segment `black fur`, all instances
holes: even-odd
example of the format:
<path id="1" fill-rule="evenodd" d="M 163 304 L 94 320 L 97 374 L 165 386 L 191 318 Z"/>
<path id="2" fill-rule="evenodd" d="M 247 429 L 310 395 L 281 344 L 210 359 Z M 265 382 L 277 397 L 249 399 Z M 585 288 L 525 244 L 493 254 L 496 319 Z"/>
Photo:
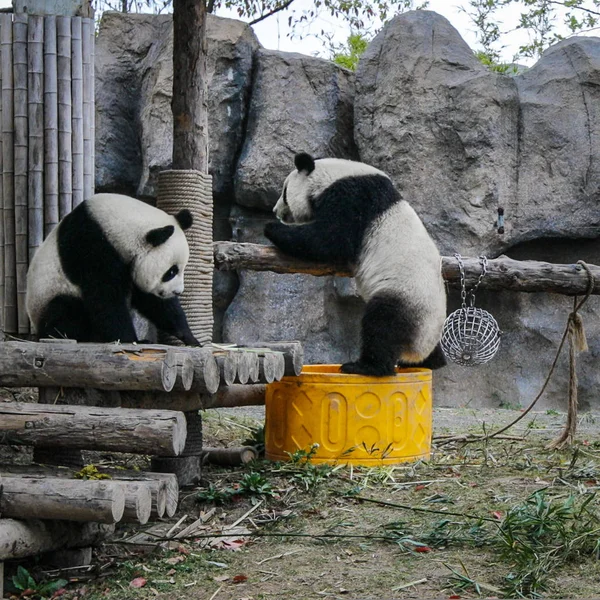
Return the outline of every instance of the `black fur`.
<path id="1" fill-rule="evenodd" d="M 199 345 L 190 330 L 184 313 L 177 298 L 163 300 L 153 296 L 152 300 L 133 286 L 130 265 L 126 264 L 117 251 L 107 240 L 100 226 L 87 211 L 86 203 L 81 203 L 59 223 L 58 236 L 58 250 L 61 263 L 67 278 L 81 290 L 81 299 L 58 295 L 46 307 L 38 329 L 38 337 L 66 337 L 83 342 L 133 342 L 138 341 L 128 304 L 129 297 L 133 306 L 150 319 L 156 326 L 190 345 Z"/>
<path id="2" fill-rule="evenodd" d="M 157 228 L 152 230 L 147 233 L 145 238 L 148 243 L 155 247 L 157 247 L 165 243 L 173 234 L 175 230 L 174 225 L 168 225 L 163 227 Z"/>
<path id="3" fill-rule="evenodd" d="M 360 374 L 370 376 L 388 376 L 394 374 L 399 355 L 404 351 L 410 350 L 410 341 L 415 338 L 416 330 L 414 320 L 404 303 L 397 297 L 390 294 L 375 295 L 367 304 L 361 326 L 361 353 L 358 362 L 344 363 L 341 368 L 341 372 Z"/>
<path id="4" fill-rule="evenodd" d="M 365 176 L 347 177 L 337 180 L 319 195 L 311 199 L 314 221 L 306 224 L 289 226 L 278 222 L 271 222 L 266 225 L 264 233 L 266 237 L 285 253 L 300 259 L 333 263 L 355 263 L 359 255 L 365 233 L 375 218 L 402 199 L 386 176 L 374 174 Z"/>
<path id="5" fill-rule="evenodd" d="M 298 171 L 305 171 L 308 175 L 314 170 L 315 166 L 315 162 L 313 158 L 310 154 L 304 153 L 299 153 L 295 155 L 295 165 Z"/>
<path id="6" fill-rule="evenodd" d="M 180 226 L 182 230 L 186 231 L 188 229 L 192 226 L 193 222 L 193 217 L 191 212 L 187 209 L 182 209 L 174 216 Z"/>

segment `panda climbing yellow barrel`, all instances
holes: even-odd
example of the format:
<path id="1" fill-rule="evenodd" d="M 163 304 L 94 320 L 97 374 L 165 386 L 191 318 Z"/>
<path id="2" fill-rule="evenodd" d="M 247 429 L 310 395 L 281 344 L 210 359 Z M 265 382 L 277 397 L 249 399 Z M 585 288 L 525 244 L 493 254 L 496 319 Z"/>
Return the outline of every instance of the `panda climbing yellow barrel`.
<path id="1" fill-rule="evenodd" d="M 320 463 L 380 466 L 428 458 L 430 454 L 432 427 L 432 403 L 431 370 L 424 368 L 399 369 L 395 376 L 373 377 L 340 373 L 340 365 L 307 365 L 299 377 L 286 377 L 267 386 L 266 399 L 265 450 L 267 459 L 286 461 L 296 452 L 309 453 L 311 462 Z"/>

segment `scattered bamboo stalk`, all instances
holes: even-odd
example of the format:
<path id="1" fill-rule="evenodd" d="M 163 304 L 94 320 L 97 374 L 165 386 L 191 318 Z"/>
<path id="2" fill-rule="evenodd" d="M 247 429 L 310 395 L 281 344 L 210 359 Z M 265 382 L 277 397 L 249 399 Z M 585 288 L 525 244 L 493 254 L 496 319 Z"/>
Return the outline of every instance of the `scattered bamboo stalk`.
<path id="1" fill-rule="evenodd" d="M 57 38 L 57 61 L 58 125 L 59 197 L 59 214 L 60 220 L 72 210 L 72 148 L 71 144 L 72 132 L 72 101 L 71 78 L 71 18 L 59 16 L 56 18 Z"/>
<path id="2" fill-rule="evenodd" d="M 60 218 L 59 206 L 58 121 L 58 88 L 56 16 L 45 16 L 44 21 L 45 34 L 44 39 L 44 233 L 46 238 L 58 223 Z"/>
<path id="3" fill-rule="evenodd" d="M 26 279 L 28 264 L 28 208 L 27 204 L 28 190 L 28 91 L 27 87 L 28 79 L 27 44 L 28 15 L 24 14 L 15 14 L 13 24 L 13 66 L 14 88 L 14 154 L 15 258 L 17 302 L 17 330 L 19 334 L 29 334 L 29 320 L 25 309 Z"/>
<path id="4" fill-rule="evenodd" d="M 40 16 L 30 16 L 28 26 L 28 81 L 29 115 L 29 150 L 28 161 L 29 165 L 28 180 L 28 246 L 29 250 L 28 261 L 31 261 L 36 251 L 42 243 L 44 238 L 44 109 L 43 105 L 44 99 L 44 19 Z"/>
<path id="5" fill-rule="evenodd" d="M 14 148 L 14 102 L 13 89 L 14 85 L 13 68 L 13 54 L 12 50 L 13 34 L 12 15 L 8 13 L 1 13 L 0 18 L 0 48 L 2 67 L 2 150 L 3 154 L 2 169 L 2 180 L 4 207 L 3 211 L 4 227 L 4 308 L 3 320 L 5 331 L 9 333 L 18 333 L 17 310 L 16 266 L 15 247 Z"/>

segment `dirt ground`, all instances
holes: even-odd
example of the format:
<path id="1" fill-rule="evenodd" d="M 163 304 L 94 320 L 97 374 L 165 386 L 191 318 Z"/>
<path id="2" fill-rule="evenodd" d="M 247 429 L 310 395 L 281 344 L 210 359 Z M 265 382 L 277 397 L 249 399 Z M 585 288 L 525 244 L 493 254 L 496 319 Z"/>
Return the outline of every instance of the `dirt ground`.
<path id="1" fill-rule="evenodd" d="M 566 416 L 551 410 L 531 413 L 506 434 L 508 439 L 472 443 L 436 441 L 430 461 L 379 468 L 351 468 L 313 465 L 303 455 L 288 463 L 258 462 L 243 468 L 206 467 L 200 487 L 182 491 L 180 511 L 174 518 L 139 528 L 121 526 L 114 541 L 96 551 L 92 568 L 62 573 L 44 570 L 43 566 L 23 563 L 37 580 L 55 581 L 62 576 L 70 581 L 60 596 L 66 600 L 156 598 L 168 600 L 351 599 L 355 600 L 530 597 L 587 599 L 600 597 L 600 503 L 596 495 L 600 485 L 600 415 L 580 414 L 575 446 L 556 451 L 546 447 L 562 428 Z M 208 410 L 204 415 L 205 445 L 234 446 L 259 437 L 255 429 L 262 425 L 264 408 Z M 521 414 L 514 410 L 438 409 L 434 412 L 434 436 L 490 431 Z M 175 537 L 200 516 L 205 520 L 190 536 Z"/>

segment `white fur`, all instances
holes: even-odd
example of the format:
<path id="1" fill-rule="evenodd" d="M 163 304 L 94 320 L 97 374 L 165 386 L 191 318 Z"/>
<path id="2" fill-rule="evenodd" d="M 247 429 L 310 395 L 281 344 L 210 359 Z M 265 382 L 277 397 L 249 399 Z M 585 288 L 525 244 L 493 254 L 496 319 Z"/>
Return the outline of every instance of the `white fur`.
<path id="1" fill-rule="evenodd" d="M 165 298 L 182 293 L 184 288 L 184 269 L 189 259 L 189 250 L 185 235 L 175 218 L 160 210 L 130 197 L 116 194 L 98 194 L 86 201 L 89 212 L 101 227 L 106 237 L 126 263 L 132 264 L 132 279 L 141 290 Z M 45 307 L 57 295 L 81 296 L 80 289 L 68 280 L 61 266 L 57 245 L 58 226 L 50 234 L 36 253 L 29 268 L 26 303 L 31 323 L 37 324 Z M 174 225 L 174 233 L 164 244 L 154 247 L 146 241 L 145 236 L 149 231 L 167 225 Z M 162 277 L 172 265 L 178 265 L 179 273 L 171 280 L 163 282 Z"/>
<path id="2" fill-rule="evenodd" d="M 412 352 L 399 358 L 405 363 L 417 363 L 427 357 L 439 341 L 446 316 L 446 293 L 441 271 L 441 259 L 438 249 L 415 212 L 407 202 L 401 201 L 388 209 L 367 231 L 355 274 L 358 290 L 366 302 L 376 294 L 391 291 L 401 297 L 419 326 L 419 335 L 413 342 Z"/>
<path id="3" fill-rule="evenodd" d="M 315 168 L 308 177 L 305 172 L 300 172 L 296 169 L 289 174 L 284 183 L 283 189 L 287 199 L 287 207 L 284 201 L 284 194 L 283 190 L 273 210 L 279 220 L 289 223 L 306 223 L 312 219 L 311 207 L 308 201 L 309 197 L 324 190 L 340 178 L 367 175 L 379 175 L 388 177 L 385 173 L 367 164 L 343 159 L 331 158 L 315 160 Z"/>
<path id="4" fill-rule="evenodd" d="M 165 298 L 182 293 L 184 289 L 184 281 L 183 272 L 189 258 L 189 249 L 185 235 L 174 217 L 161 210 L 127 196 L 112 194 L 97 194 L 87 201 L 90 213 L 103 229 L 108 240 L 126 262 L 132 263 L 132 278 L 141 290 Z M 172 224 L 175 229 L 173 235 L 163 244 L 154 248 L 144 239 L 148 231 Z M 162 275 L 173 265 L 179 265 L 179 273 L 168 282 L 162 282 Z"/>

